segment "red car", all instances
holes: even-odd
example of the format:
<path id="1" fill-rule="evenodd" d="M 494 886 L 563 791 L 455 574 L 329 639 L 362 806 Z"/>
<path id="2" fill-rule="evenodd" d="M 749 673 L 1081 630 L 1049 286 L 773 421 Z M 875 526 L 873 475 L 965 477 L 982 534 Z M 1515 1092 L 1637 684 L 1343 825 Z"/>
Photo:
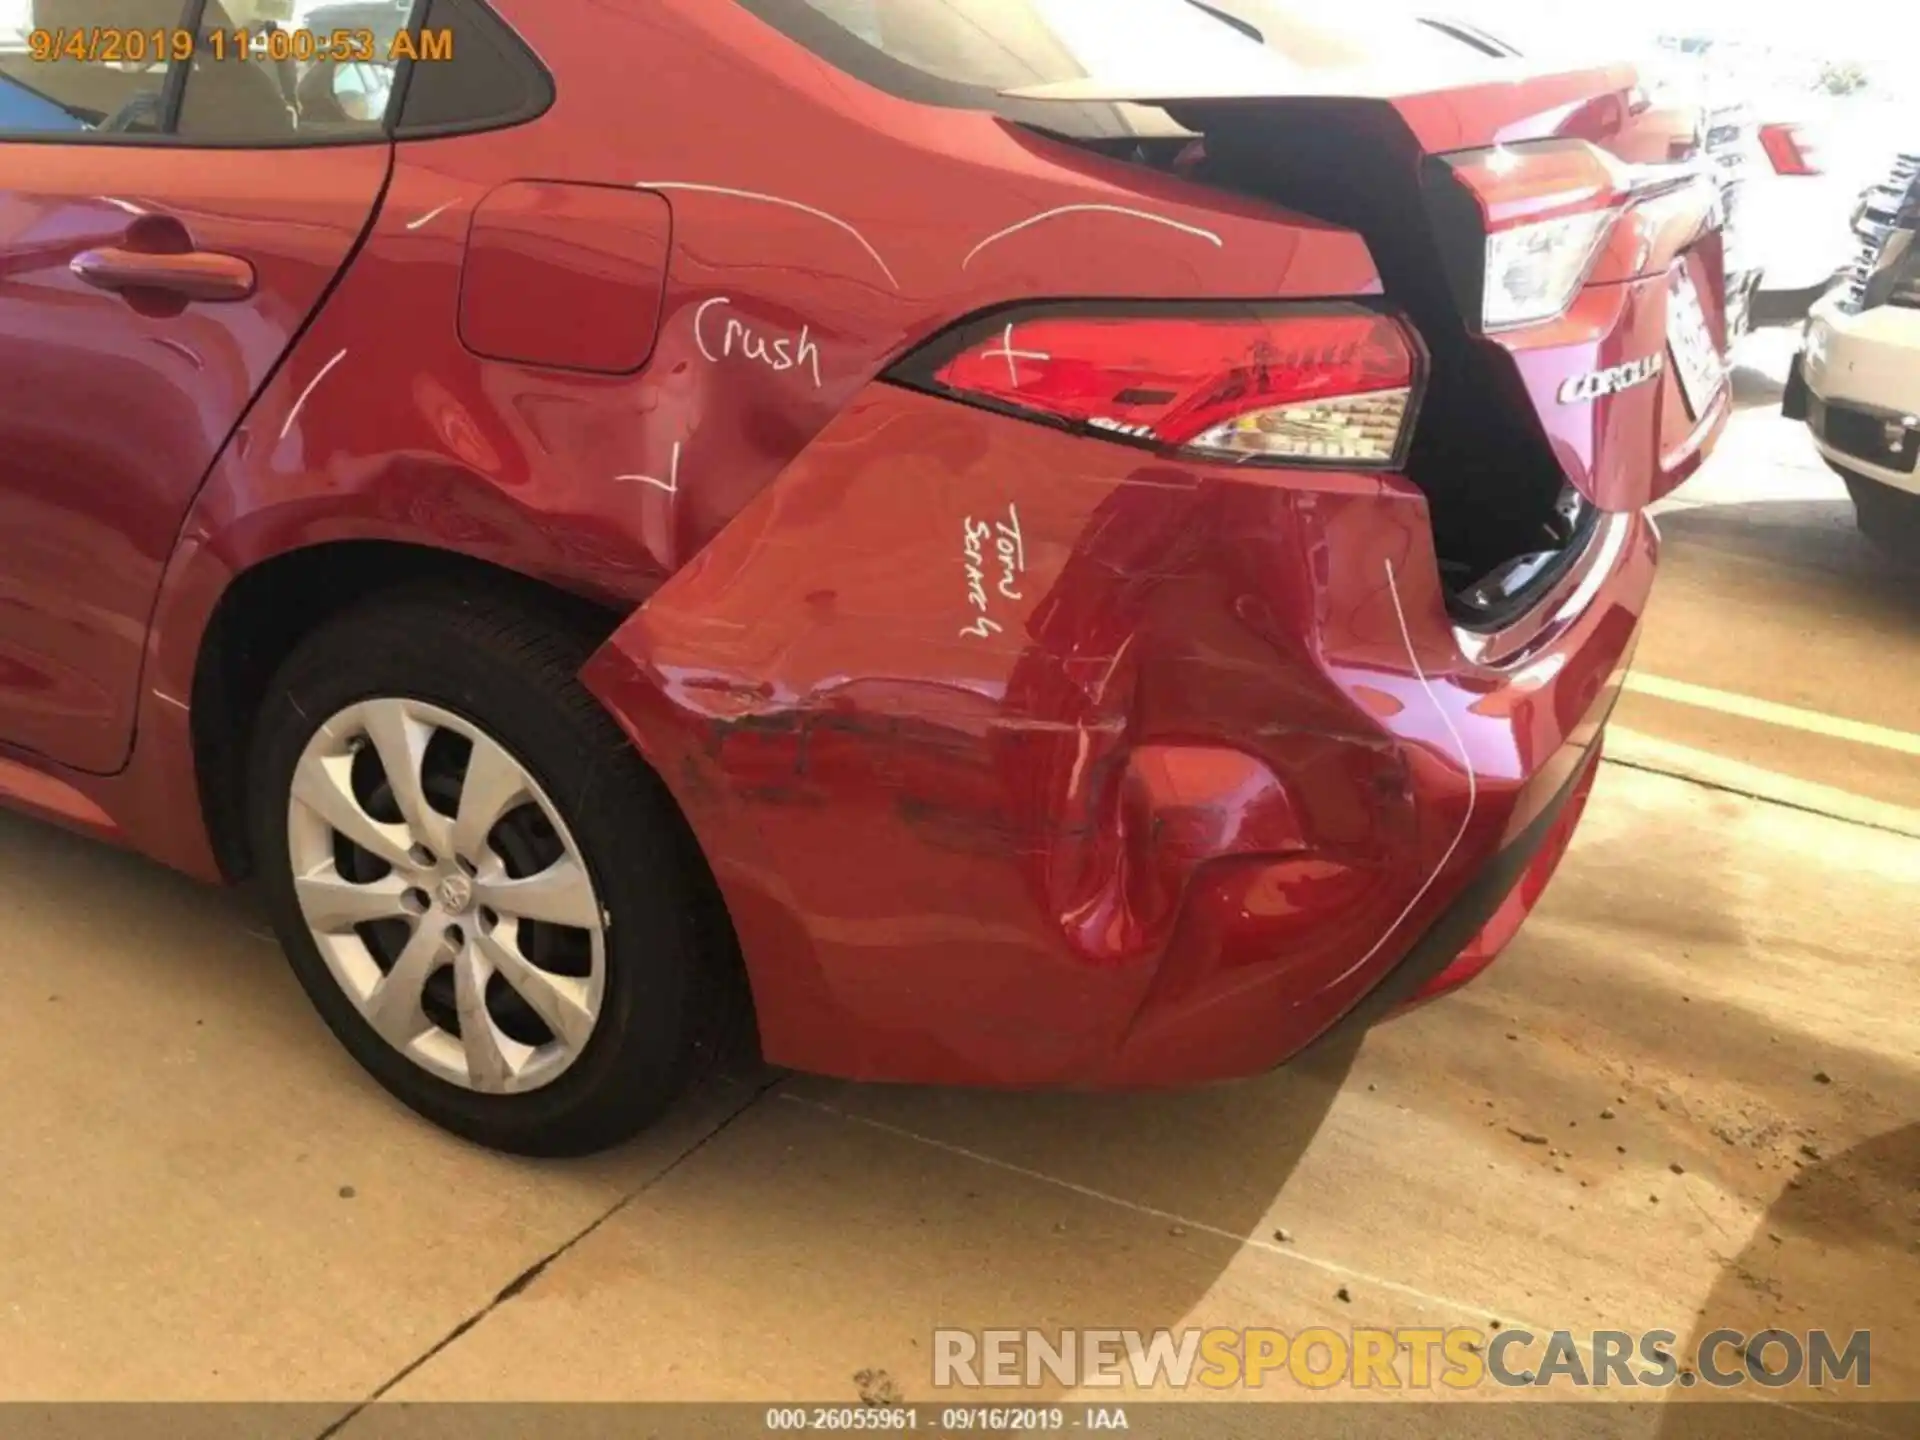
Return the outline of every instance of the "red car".
<path id="1" fill-rule="evenodd" d="M 1630 71 L 1531 72 L 1433 27 L 1371 25 L 1364 43 L 1271 5 L 1152 0 L 425 0 L 373 25 L 374 4 L 44 0 L 0 70 L 0 799 L 212 881 L 258 879 L 294 968 L 330 1027 L 383 1086 L 443 1126 L 507 1150 L 557 1154 L 609 1144 L 657 1114 L 703 1052 L 739 975 L 769 1061 L 838 1076 L 961 1084 L 1143 1086 L 1243 1076 L 1475 973 L 1510 938 L 1566 847 L 1652 581 L 1658 537 L 1643 510 L 1698 465 L 1726 419 L 1720 242 L 1710 186 L 1664 166 Z"/>

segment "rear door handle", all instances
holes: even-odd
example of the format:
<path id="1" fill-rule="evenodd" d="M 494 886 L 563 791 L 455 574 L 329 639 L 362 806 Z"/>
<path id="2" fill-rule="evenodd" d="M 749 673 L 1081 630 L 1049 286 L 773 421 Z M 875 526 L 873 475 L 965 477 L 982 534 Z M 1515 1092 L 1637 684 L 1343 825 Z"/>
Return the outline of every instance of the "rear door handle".
<path id="1" fill-rule="evenodd" d="M 164 292 L 190 302 L 210 303 L 243 301 L 254 294 L 258 280 L 253 265 L 243 258 L 212 252 L 157 253 L 116 248 L 104 248 L 84 251 L 73 259 L 69 268 L 76 277 L 97 289 L 117 293 L 136 290 Z"/>

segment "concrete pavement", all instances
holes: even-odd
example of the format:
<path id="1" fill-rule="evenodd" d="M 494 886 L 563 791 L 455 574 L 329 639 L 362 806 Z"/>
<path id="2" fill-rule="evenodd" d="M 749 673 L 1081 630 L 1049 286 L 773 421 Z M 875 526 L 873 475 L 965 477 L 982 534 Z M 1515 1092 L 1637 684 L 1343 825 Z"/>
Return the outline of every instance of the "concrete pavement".
<path id="1" fill-rule="evenodd" d="M 1663 510 L 1667 560 L 1638 667 L 1658 682 L 1622 700 L 1625 763 L 1609 763 L 1560 877 L 1508 955 L 1473 988 L 1375 1031 L 1354 1054 L 1242 1085 L 1153 1097 L 993 1095 L 863 1087 L 748 1073 L 717 1079 L 638 1145 L 588 1163 L 537 1164 L 484 1155 L 418 1123 L 363 1079 L 311 1014 L 243 897 L 210 895 L 149 866 L 24 821 L 0 817 L 0 1088 L 0 1399 L 310 1399 L 338 1418 L 368 1398 L 856 1400 L 862 1392 L 930 1401 L 934 1327 L 1436 1326 L 1673 1329 L 1682 1361 L 1713 1326 L 1872 1329 L 1875 1395 L 1920 1400 L 1920 834 L 1920 760 L 1920 593 L 1854 535 L 1841 488 L 1758 394 L 1708 471 Z M 1335 1398 L 1279 1379 L 1247 1399 Z M 376 1433 L 376 1410 L 348 1420 L 345 1435 Z"/>

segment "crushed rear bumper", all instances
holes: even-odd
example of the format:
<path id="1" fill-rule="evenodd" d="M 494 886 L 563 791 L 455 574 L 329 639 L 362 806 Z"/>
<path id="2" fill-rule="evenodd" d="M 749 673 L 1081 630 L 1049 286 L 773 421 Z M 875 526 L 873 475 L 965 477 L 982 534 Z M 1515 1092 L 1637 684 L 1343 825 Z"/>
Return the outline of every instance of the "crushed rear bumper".
<path id="1" fill-rule="evenodd" d="M 1452 991 L 1476 977 L 1501 954 L 1535 906 L 1567 850 L 1597 778 L 1603 745 L 1599 726 L 1595 726 L 1593 742 L 1585 748 L 1573 775 L 1538 817 L 1515 840 L 1493 857 L 1380 984 L 1308 1050 L 1338 1049 L 1383 1020 Z"/>

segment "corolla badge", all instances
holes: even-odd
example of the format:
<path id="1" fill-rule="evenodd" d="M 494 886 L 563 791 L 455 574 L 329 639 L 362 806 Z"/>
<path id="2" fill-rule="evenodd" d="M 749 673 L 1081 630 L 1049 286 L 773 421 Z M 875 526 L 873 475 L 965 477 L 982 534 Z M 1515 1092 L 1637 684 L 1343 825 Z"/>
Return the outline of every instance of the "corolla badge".
<path id="1" fill-rule="evenodd" d="M 1557 393 L 1561 404 L 1581 403 L 1632 389 L 1651 380 L 1665 369 L 1665 354 L 1656 352 L 1638 360 L 1572 377 L 1564 382 Z"/>

